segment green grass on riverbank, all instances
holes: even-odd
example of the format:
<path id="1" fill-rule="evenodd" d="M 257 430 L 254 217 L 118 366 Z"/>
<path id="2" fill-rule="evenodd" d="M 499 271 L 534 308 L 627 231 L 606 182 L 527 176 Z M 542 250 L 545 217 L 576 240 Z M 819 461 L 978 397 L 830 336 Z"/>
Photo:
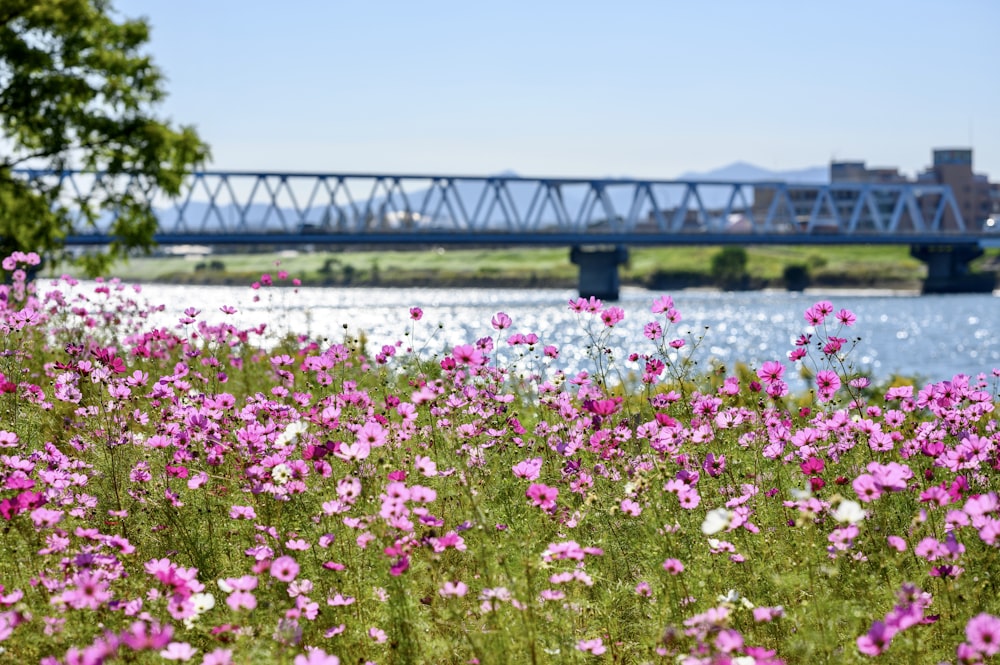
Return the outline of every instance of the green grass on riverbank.
<path id="1" fill-rule="evenodd" d="M 406 286 L 444 286 L 574 287 L 578 270 L 569 260 L 569 250 L 561 248 L 459 249 L 434 248 L 423 251 L 400 251 L 274 252 L 254 254 L 220 254 L 192 257 L 141 257 L 115 265 L 111 273 L 129 281 L 159 281 L 185 283 L 249 284 L 264 272 L 284 269 L 307 285 Z M 750 288 L 784 288 L 783 273 L 788 266 L 805 266 L 811 286 L 917 289 L 926 273 L 924 264 L 910 256 L 906 246 L 757 246 L 747 248 L 746 282 Z M 622 284 L 659 289 L 714 285 L 710 264 L 720 247 L 694 247 L 632 248 L 629 262 L 621 268 Z M 977 265 L 998 257 L 994 252 L 977 261 Z"/>

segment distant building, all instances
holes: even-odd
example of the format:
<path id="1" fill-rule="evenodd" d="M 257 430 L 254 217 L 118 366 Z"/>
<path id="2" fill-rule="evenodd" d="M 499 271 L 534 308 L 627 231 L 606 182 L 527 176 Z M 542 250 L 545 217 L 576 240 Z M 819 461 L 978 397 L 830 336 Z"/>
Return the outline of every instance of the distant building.
<path id="1" fill-rule="evenodd" d="M 917 183 L 941 184 L 950 186 L 961 214 L 966 224 L 978 229 L 994 211 L 994 201 L 991 196 L 991 186 L 986 175 L 981 175 L 973 173 L 973 150 L 964 148 L 948 148 L 933 150 L 933 165 L 917 176 Z M 925 217 L 932 216 L 939 197 L 927 196 L 922 202 L 922 213 Z M 946 211 L 945 216 L 946 228 L 953 224 L 951 211 Z"/>
<path id="2" fill-rule="evenodd" d="M 884 167 L 868 169 L 864 162 L 843 162 L 833 161 L 830 165 L 830 183 L 839 183 L 843 182 L 854 183 L 877 183 L 881 184 L 906 183 L 906 178 L 899 172 L 898 168 L 888 168 Z"/>
<path id="3" fill-rule="evenodd" d="M 933 149 L 933 164 L 911 181 L 895 167 L 868 168 L 864 161 L 833 161 L 830 165 L 830 184 L 929 184 L 950 186 L 960 213 L 967 227 L 979 229 L 991 215 L 1000 214 L 1000 183 L 990 183 L 986 175 L 974 174 L 972 164 L 972 149 L 961 148 Z M 827 216 L 833 218 L 830 201 L 819 201 L 819 188 L 797 188 L 788 190 L 789 202 L 795 213 L 795 222 L 800 226 L 809 219 L 815 206 L 819 205 L 818 215 L 823 222 Z M 837 216 L 844 221 L 851 219 L 861 196 L 857 190 L 832 191 Z M 755 187 L 753 209 L 755 216 L 764 216 L 773 204 L 777 193 L 774 187 Z M 893 213 L 897 197 L 890 192 L 875 193 L 875 205 L 879 218 L 888 219 Z M 940 203 L 940 195 L 925 194 L 919 198 L 920 213 L 926 224 L 932 221 Z M 857 229 L 878 228 L 866 203 L 860 208 Z M 946 207 L 942 221 L 942 228 L 959 228 L 951 209 Z M 904 209 L 901 222 L 904 226 L 912 223 Z"/>

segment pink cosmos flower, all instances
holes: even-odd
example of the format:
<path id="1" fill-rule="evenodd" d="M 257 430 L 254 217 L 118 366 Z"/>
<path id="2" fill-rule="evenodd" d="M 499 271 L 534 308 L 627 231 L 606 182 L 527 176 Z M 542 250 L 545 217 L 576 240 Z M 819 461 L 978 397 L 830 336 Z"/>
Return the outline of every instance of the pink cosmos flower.
<path id="1" fill-rule="evenodd" d="M 663 569 L 672 575 L 678 575 L 684 571 L 684 565 L 680 560 L 673 558 L 668 558 L 663 563 Z"/>
<path id="2" fill-rule="evenodd" d="M 231 665 L 233 653 L 231 649 L 218 648 L 210 652 L 205 654 L 201 665 Z"/>
<path id="3" fill-rule="evenodd" d="M 753 610 L 753 614 L 755 622 L 760 623 L 767 623 L 784 616 L 784 610 L 782 606 L 777 606 L 773 607 L 755 607 Z"/>
<path id="4" fill-rule="evenodd" d="M 333 655 L 329 655 L 322 649 L 315 647 L 307 648 L 306 654 L 302 655 L 297 655 L 294 660 L 294 665 L 340 665 L 340 659 Z"/>
<path id="5" fill-rule="evenodd" d="M 510 327 L 512 324 L 512 320 L 505 312 L 499 312 L 492 318 L 491 323 L 494 329 L 499 330 L 503 330 Z"/>
<path id="6" fill-rule="evenodd" d="M 993 656 L 1000 652 L 1000 618 L 986 613 L 981 613 L 969 620 L 965 629 L 966 637 L 970 645 L 978 652 L 986 656 Z"/>
<path id="7" fill-rule="evenodd" d="M 837 374 L 830 370 L 820 370 L 816 376 L 816 385 L 820 401 L 829 401 L 841 386 L 841 381 Z"/>
<path id="8" fill-rule="evenodd" d="M 362 460 L 367 458 L 370 454 L 371 447 L 364 441 L 358 441 L 352 444 L 341 444 L 339 451 L 335 452 L 334 456 L 349 462 Z"/>
<path id="9" fill-rule="evenodd" d="M 417 307 L 413 307 L 409 309 L 410 318 L 415 321 L 419 321 L 423 316 L 423 312 L 421 308 Z"/>
<path id="10" fill-rule="evenodd" d="M 625 314 L 623 309 L 619 307 L 614 306 L 606 309 L 601 313 L 601 318 L 606 327 L 612 327 L 624 319 Z"/>
<path id="11" fill-rule="evenodd" d="M 556 502 L 559 492 L 557 488 L 552 487 L 542 484 L 533 483 L 526 492 L 526 496 L 531 500 L 533 504 L 547 511 L 555 510 Z"/>
<path id="12" fill-rule="evenodd" d="M 625 498 L 620 503 L 620 510 L 627 515 L 637 517 L 642 513 L 642 508 L 639 503 L 631 499 Z"/>
<path id="13" fill-rule="evenodd" d="M 163 649 L 170 642 L 173 634 L 173 627 L 169 625 L 161 626 L 157 623 L 148 624 L 142 621 L 136 621 L 125 631 L 121 632 L 121 641 L 134 651 Z"/>
<path id="14" fill-rule="evenodd" d="M 464 597 L 468 591 L 468 588 L 466 584 L 460 581 L 456 582 L 446 581 L 438 593 L 443 597 Z"/>
<path id="15" fill-rule="evenodd" d="M 579 640 L 576 646 L 577 650 L 595 655 L 601 655 L 605 653 L 606 649 L 601 638 L 595 638 L 590 640 Z"/>
<path id="16" fill-rule="evenodd" d="M 833 306 L 831 302 L 827 301 L 819 301 L 808 310 L 812 312 L 814 317 L 818 317 L 821 324 L 827 315 L 828 316 L 833 313 Z"/>
<path id="17" fill-rule="evenodd" d="M 872 656 L 877 656 L 883 653 L 888 648 L 891 641 L 896 632 L 896 630 L 888 626 L 882 621 L 874 621 L 869 631 L 864 635 L 857 638 L 857 645 L 860 652 L 865 655 Z"/>
<path id="18" fill-rule="evenodd" d="M 235 590 L 227 597 L 226 602 L 229 607 L 234 611 L 238 611 L 242 609 L 252 610 L 256 608 L 257 604 L 256 597 L 249 591 L 239 590 Z"/>
<path id="19" fill-rule="evenodd" d="M 716 648 L 723 653 L 732 653 L 743 647 L 744 641 L 743 636 L 737 631 L 733 629 L 722 629 L 717 636 L 715 642 Z"/>
<path id="20" fill-rule="evenodd" d="M 484 364 L 484 358 L 481 352 L 472 345 L 459 345 L 454 347 L 452 353 L 454 359 L 457 363 L 462 364 L 477 366 Z"/>
<path id="21" fill-rule="evenodd" d="M 766 361 L 763 365 L 757 372 L 758 376 L 765 385 L 769 385 L 774 382 L 782 379 L 785 369 L 784 365 L 778 361 Z"/>
<path id="22" fill-rule="evenodd" d="M 357 600 L 353 597 L 348 596 L 346 597 L 341 594 L 342 593 L 338 593 L 333 597 L 327 599 L 328 605 L 336 607 L 339 606 L 348 606 L 354 603 Z"/>
<path id="23" fill-rule="evenodd" d="M 836 313 L 836 319 L 841 322 L 844 326 L 851 327 L 856 321 L 856 316 L 850 311 L 846 309 L 842 309 Z"/>
<path id="24" fill-rule="evenodd" d="M 876 482 L 874 477 L 869 474 L 861 474 L 853 481 L 852 486 L 861 501 L 866 502 L 870 502 L 875 500 L 880 497 L 883 492 L 881 488 Z"/>
<path id="25" fill-rule="evenodd" d="M 279 557 L 273 561 L 270 567 L 270 575 L 282 582 L 291 582 L 298 575 L 300 568 L 295 559 L 287 555 Z"/>
<path id="26" fill-rule="evenodd" d="M 197 650 L 188 643 L 184 642 L 170 642 L 167 647 L 159 652 L 159 655 L 166 660 L 180 661 L 184 662 L 189 660 L 193 657 Z"/>
<path id="27" fill-rule="evenodd" d="M 388 433 L 378 422 L 372 421 L 368 421 L 356 434 L 356 441 L 367 445 L 369 449 L 384 446 L 388 438 Z"/>
<path id="28" fill-rule="evenodd" d="M 529 480 L 536 480 L 540 475 L 540 471 L 544 458 L 538 457 L 524 460 L 514 465 L 512 469 L 514 476 Z"/>
<path id="29" fill-rule="evenodd" d="M 671 296 L 667 295 L 663 295 L 654 300 L 651 309 L 652 313 L 662 313 L 674 307 L 674 302 Z"/>

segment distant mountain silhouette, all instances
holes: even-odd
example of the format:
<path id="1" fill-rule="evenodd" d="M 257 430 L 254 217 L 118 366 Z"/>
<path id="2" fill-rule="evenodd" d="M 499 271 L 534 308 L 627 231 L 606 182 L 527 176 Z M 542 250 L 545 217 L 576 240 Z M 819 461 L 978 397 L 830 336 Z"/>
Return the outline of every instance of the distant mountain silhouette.
<path id="1" fill-rule="evenodd" d="M 731 164 L 705 172 L 685 172 L 676 178 L 680 180 L 714 180 L 737 181 L 777 181 L 801 183 L 820 184 L 829 182 L 829 168 L 825 166 L 817 166 L 791 170 L 774 171 L 743 161 L 738 161 Z"/>

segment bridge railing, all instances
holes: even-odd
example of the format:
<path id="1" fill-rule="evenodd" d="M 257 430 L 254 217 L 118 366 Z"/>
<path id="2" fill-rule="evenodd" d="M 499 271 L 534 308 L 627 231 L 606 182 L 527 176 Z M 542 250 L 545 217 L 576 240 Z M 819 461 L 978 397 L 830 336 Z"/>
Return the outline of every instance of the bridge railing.
<path id="1" fill-rule="evenodd" d="M 637 242 L 730 235 L 791 238 L 822 236 L 890 238 L 979 235 L 963 218 L 949 186 L 915 183 L 882 184 L 870 183 L 801 184 L 777 182 L 598 179 L 352 174 L 203 171 L 190 174 L 179 197 L 169 200 L 138 176 L 111 177 L 100 173 L 19 170 L 18 176 L 61 186 L 61 203 L 72 213 L 76 226 L 70 242 L 93 243 L 107 240 L 115 212 L 100 209 L 110 192 L 127 188 L 153 207 L 159 222 L 160 243 L 279 238 L 286 242 L 299 237 L 313 242 L 398 242 L 432 238 L 437 242 L 468 242 L 487 237 L 526 242 L 552 237 L 575 242 L 633 239 Z"/>

